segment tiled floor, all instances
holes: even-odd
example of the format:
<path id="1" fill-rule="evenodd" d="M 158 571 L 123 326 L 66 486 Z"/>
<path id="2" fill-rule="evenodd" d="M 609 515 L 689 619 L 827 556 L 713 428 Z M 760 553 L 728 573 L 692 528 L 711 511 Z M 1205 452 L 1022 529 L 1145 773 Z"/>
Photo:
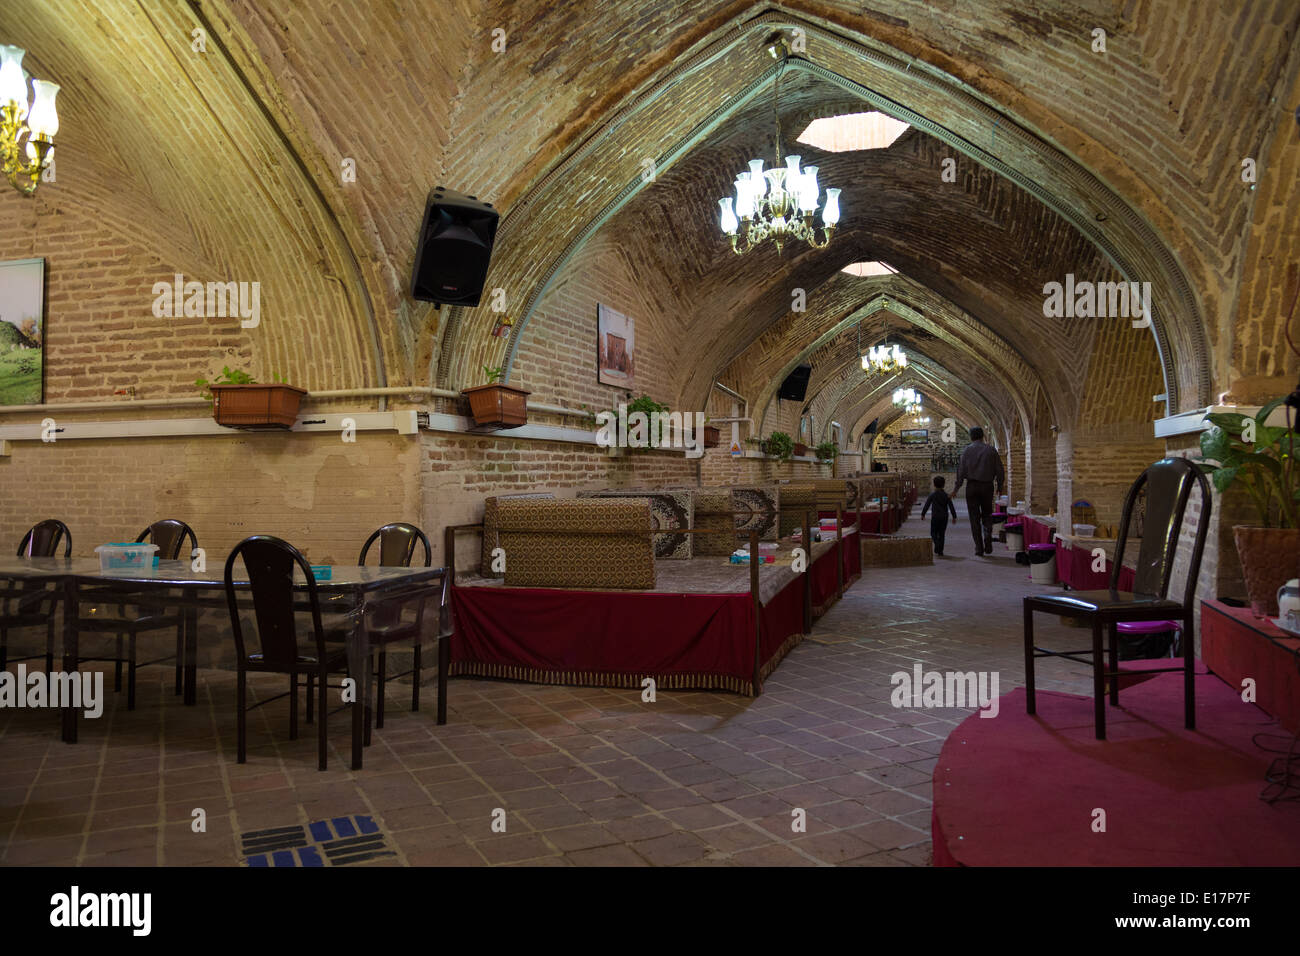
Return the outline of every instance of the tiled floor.
<path id="1" fill-rule="evenodd" d="M 1003 548 L 991 559 L 975 559 L 964 518 L 949 530 L 948 556 L 929 567 L 870 569 L 775 671 L 757 700 L 724 693 L 660 692 L 655 703 L 642 703 L 639 692 L 452 680 L 448 725 L 434 724 L 432 686 L 420 714 L 402 709 L 410 685 L 391 685 L 387 725 L 374 738 L 361 773 L 347 771 L 348 714 L 331 717 L 331 770 L 316 771 L 314 725 L 291 743 L 283 701 L 251 713 L 249 763 L 234 760 L 234 675 L 218 670 L 200 671 L 200 706 L 186 709 L 172 693 L 168 668 L 142 669 L 137 710 L 127 713 L 123 694 L 111 694 L 101 719 L 83 721 L 79 745 L 58 742 L 57 716 L 46 711 L 0 710 L 0 864 L 231 865 L 242 863 L 241 834 L 360 815 L 375 822 L 391 855 L 352 865 L 928 865 L 932 770 L 943 741 L 966 711 L 892 708 L 890 675 L 920 661 L 926 670 L 997 671 L 1003 694 L 1023 681 L 1020 598 L 1032 585 Z M 1041 663 L 1040 687 L 1086 693 L 1089 682 L 1080 668 L 1055 660 Z M 1039 618 L 1042 638 L 1065 628 Z M 806 830 L 793 830 L 795 809 L 806 811 Z M 913 517 L 904 533 L 926 534 L 925 524 Z M 279 682 L 254 684 L 278 693 Z"/>

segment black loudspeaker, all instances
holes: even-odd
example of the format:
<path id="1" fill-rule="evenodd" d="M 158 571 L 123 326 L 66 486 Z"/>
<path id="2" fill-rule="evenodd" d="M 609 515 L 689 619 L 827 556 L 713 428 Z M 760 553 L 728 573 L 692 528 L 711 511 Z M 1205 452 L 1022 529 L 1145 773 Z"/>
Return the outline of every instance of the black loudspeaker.
<path id="1" fill-rule="evenodd" d="M 812 368 L 810 364 L 799 365 L 784 381 L 778 392 L 778 398 L 782 399 L 802 402 L 805 397 Z"/>
<path id="2" fill-rule="evenodd" d="M 500 214 L 490 204 L 440 186 L 429 192 L 415 256 L 412 278 L 412 295 L 416 300 L 470 307 L 479 305 L 486 278 Z"/>

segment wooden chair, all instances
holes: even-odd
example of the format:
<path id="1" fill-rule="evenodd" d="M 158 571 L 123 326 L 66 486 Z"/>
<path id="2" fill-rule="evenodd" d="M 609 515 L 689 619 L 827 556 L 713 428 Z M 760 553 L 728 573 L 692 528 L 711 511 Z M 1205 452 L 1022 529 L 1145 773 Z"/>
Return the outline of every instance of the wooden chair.
<path id="1" fill-rule="evenodd" d="M 299 551 L 284 540 L 268 535 L 255 535 L 240 542 L 227 557 L 224 578 L 237 655 L 237 762 L 246 763 L 247 711 L 288 695 L 291 699 L 289 739 L 297 739 L 298 693 L 301 678 L 306 678 L 308 694 L 307 705 L 310 720 L 313 687 L 319 680 L 318 763 L 320 771 L 327 770 L 327 687 L 327 680 L 328 674 L 349 674 L 346 647 L 327 647 L 321 619 L 320 597 L 310 565 Z M 238 605 L 233 570 L 236 559 L 243 558 L 253 602 L 260 652 L 250 653 L 245 641 Z M 290 679 L 290 690 L 247 707 L 247 675 L 251 672 L 286 674 Z M 306 648 L 300 647 L 295 611 L 294 567 L 305 575 L 307 600 L 311 616 L 311 644 Z M 364 694 L 359 694 L 350 706 L 364 706 Z"/>
<path id="2" fill-rule="evenodd" d="M 47 627 L 45 662 L 47 675 L 53 668 L 55 612 L 60 596 L 42 585 L 29 582 L 23 582 L 13 586 L 0 583 L 0 671 L 4 670 L 10 661 L 16 662 L 39 659 L 39 655 L 30 655 L 12 659 L 8 657 L 8 630 L 43 625 Z M 62 542 L 65 559 L 71 555 L 71 534 L 66 525 L 57 519 L 47 519 L 38 523 L 26 532 L 19 544 L 16 553 L 17 557 L 55 557 Z"/>
<path id="3" fill-rule="evenodd" d="M 128 613 L 128 605 L 117 604 L 115 614 L 112 604 L 79 605 L 77 627 L 80 633 L 111 633 L 116 635 L 116 652 L 114 657 L 81 657 L 78 662 L 97 661 L 114 663 L 114 691 L 121 690 L 123 664 L 127 664 L 127 710 L 134 710 L 136 694 L 136 676 L 138 667 L 174 661 L 175 679 L 174 694 L 183 693 L 184 627 L 185 616 L 182 610 L 137 609 L 135 614 Z M 150 541 L 158 547 L 158 557 L 165 560 L 177 560 L 184 553 L 187 558 L 191 552 L 184 550 L 185 541 L 189 541 L 191 549 L 197 548 L 196 536 L 187 524 L 176 519 L 162 519 L 151 524 L 136 537 L 135 542 Z M 137 638 L 140 633 L 171 628 L 176 627 L 175 655 L 137 663 Z"/>
<path id="4" fill-rule="evenodd" d="M 1111 705 L 1119 705 L 1118 623 L 1159 620 L 1181 620 L 1182 666 L 1143 672 L 1184 671 L 1185 723 L 1190 730 L 1195 727 L 1194 692 L 1194 596 L 1211 514 L 1212 500 L 1208 482 L 1200 468 L 1184 458 L 1165 458 L 1147 467 L 1134 483 L 1126 496 L 1108 590 L 1055 592 L 1027 596 L 1024 600 L 1024 642 L 1028 714 L 1036 713 L 1034 659 L 1053 655 L 1092 664 L 1096 738 L 1105 740 L 1105 713 L 1106 681 L 1109 677 L 1109 698 Z M 1033 641 L 1033 613 L 1039 611 L 1089 622 L 1092 629 L 1092 648 L 1074 651 L 1052 651 L 1036 647 Z M 1201 508 L 1182 601 L 1168 599 L 1169 583 L 1188 501 L 1194 485 L 1200 485 Z M 1141 539 L 1133 593 L 1116 589 L 1137 496 L 1146 489 L 1146 535 Z M 1102 628 L 1108 628 L 1108 668 L 1103 666 Z"/>

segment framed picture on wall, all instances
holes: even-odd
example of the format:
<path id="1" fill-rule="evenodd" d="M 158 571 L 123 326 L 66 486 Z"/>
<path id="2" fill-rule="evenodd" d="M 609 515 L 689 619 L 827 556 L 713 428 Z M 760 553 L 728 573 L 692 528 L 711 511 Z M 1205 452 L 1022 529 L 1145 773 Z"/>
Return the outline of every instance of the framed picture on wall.
<path id="1" fill-rule="evenodd" d="M 598 304 L 598 383 L 631 389 L 633 385 L 635 368 L 634 320 L 606 306 Z"/>
<path id="2" fill-rule="evenodd" d="M 923 444 L 929 442 L 929 429 L 901 429 L 899 433 L 902 444 Z"/>
<path id="3" fill-rule="evenodd" d="M 45 296 L 44 258 L 0 262 L 0 405 L 42 404 L 44 400 L 44 373 L 43 350 L 45 328 L 44 305 Z"/>

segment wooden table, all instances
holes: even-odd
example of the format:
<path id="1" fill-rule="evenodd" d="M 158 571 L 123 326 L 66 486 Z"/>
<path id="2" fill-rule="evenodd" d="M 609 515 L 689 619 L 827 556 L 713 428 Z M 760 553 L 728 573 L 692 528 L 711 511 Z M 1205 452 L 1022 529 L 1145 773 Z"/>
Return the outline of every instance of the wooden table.
<path id="1" fill-rule="evenodd" d="M 184 701 L 188 706 L 196 702 L 197 668 L 197 613 L 200 608 L 226 608 L 224 565 L 196 572 L 189 561 L 167 559 L 140 571 L 101 572 L 98 558 L 40 558 L 0 557 L 0 578 L 59 588 L 63 605 L 63 666 L 66 673 L 76 672 L 79 655 L 79 608 L 82 603 L 115 603 L 148 608 L 183 608 L 184 645 Z M 362 566 L 332 566 L 330 579 L 317 582 L 322 614 L 342 614 L 348 622 L 347 649 L 350 675 L 359 689 L 364 688 L 361 705 L 352 707 L 353 730 L 352 769 L 362 769 L 362 734 L 369 730 L 372 670 L 368 664 L 373 649 L 365 623 L 367 612 L 382 604 L 393 605 L 438 594 L 440 609 L 438 644 L 438 688 L 437 723 L 446 723 L 446 680 L 449 657 L 445 569 Z M 63 739 L 69 743 L 77 741 L 78 715 L 75 708 L 63 708 Z M 306 593 L 306 581 L 299 579 L 294 588 Z M 235 580 L 235 588 L 248 588 L 248 580 Z"/>

